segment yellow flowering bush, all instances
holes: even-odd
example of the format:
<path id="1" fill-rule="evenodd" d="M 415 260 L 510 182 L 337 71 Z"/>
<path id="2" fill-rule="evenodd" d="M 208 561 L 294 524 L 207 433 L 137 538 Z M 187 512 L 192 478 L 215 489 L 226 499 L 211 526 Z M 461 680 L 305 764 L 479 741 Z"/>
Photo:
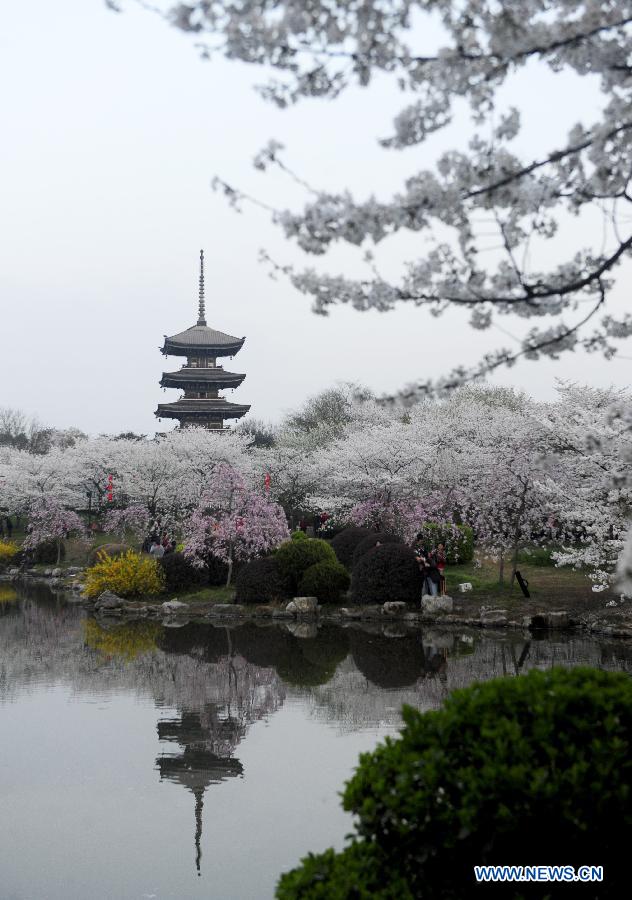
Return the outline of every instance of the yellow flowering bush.
<path id="1" fill-rule="evenodd" d="M 0 566 L 7 565 L 15 557 L 18 552 L 18 546 L 13 542 L 0 539 Z"/>
<path id="2" fill-rule="evenodd" d="M 155 560 L 147 556 L 142 556 L 132 549 L 122 555 L 114 558 L 101 554 L 97 563 L 86 571 L 85 593 L 88 598 L 96 598 L 104 591 L 108 590 L 122 597 L 129 598 L 160 594 L 165 590 L 165 581 L 162 569 Z"/>
<path id="3" fill-rule="evenodd" d="M 157 647 L 157 639 L 160 633 L 160 626 L 155 623 L 147 622 L 135 622 L 116 626 L 110 629 L 104 628 L 93 619 L 87 619 L 84 624 L 86 645 L 108 658 L 117 657 L 130 661 L 141 655 L 153 652 Z"/>
<path id="4" fill-rule="evenodd" d="M 6 586 L 0 586 L 0 605 L 17 601 L 18 597 L 16 591 L 12 587 Z"/>

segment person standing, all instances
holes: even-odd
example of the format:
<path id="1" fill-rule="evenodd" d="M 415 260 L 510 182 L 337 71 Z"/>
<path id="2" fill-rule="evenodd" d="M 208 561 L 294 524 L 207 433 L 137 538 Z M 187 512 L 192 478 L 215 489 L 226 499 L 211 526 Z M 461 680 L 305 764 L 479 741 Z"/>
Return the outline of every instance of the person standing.
<path id="1" fill-rule="evenodd" d="M 436 555 L 436 565 L 440 575 L 439 588 L 439 592 L 441 596 L 445 596 L 446 590 L 445 570 L 446 564 L 446 553 L 444 544 L 440 543 L 437 548 Z"/>
<path id="2" fill-rule="evenodd" d="M 157 560 L 161 558 L 165 555 L 165 550 L 156 537 L 152 543 L 149 550 L 149 553 L 153 558 Z"/>

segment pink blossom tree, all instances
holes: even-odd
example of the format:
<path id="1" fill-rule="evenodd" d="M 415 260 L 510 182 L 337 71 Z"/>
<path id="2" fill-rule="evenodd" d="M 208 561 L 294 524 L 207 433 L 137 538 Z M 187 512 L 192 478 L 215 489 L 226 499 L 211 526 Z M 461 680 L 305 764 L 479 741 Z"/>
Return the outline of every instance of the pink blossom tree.
<path id="1" fill-rule="evenodd" d="M 216 467 L 207 489 L 184 529 L 185 554 L 197 565 L 205 565 L 210 555 L 224 562 L 228 565 L 227 586 L 231 582 L 234 560 L 246 560 L 269 552 L 289 537 L 288 523 L 282 508 L 258 491 L 248 488 L 240 473 L 227 464 Z"/>
<path id="2" fill-rule="evenodd" d="M 54 540 L 57 545 L 57 565 L 61 558 L 61 551 L 63 540 L 73 533 L 87 538 L 87 532 L 83 521 L 78 514 L 65 508 L 54 498 L 42 495 L 31 502 L 28 511 L 29 532 L 23 543 L 24 549 L 34 549 L 45 541 Z"/>

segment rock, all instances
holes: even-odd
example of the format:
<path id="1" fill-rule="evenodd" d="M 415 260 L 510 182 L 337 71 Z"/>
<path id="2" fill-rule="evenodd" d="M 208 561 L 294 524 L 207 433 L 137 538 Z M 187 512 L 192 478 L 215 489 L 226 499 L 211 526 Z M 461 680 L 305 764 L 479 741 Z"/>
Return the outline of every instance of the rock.
<path id="1" fill-rule="evenodd" d="M 163 612 L 169 613 L 176 612 L 183 609 L 188 609 L 188 604 L 182 602 L 175 599 L 170 601 L 166 601 L 161 604 L 161 608 Z"/>
<path id="2" fill-rule="evenodd" d="M 293 611 L 300 615 L 305 614 L 314 614 L 317 612 L 318 602 L 318 597 L 295 597 L 290 603 L 294 604 L 295 609 Z M 286 609 L 289 609 L 290 604 L 287 605 Z"/>
<path id="3" fill-rule="evenodd" d="M 453 612 L 453 599 L 448 596 L 438 596 L 424 595 L 421 600 L 421 609 L 424 614 L 433 614 L 441 612 Z"/>
<path id="4" fill-rule="evenodd" d="M 96 611 L 118 609 L 124 604 L 124 599 L 109 591 L 104 591 L 98 598 L 94 606 Z"/>
<path id="5" fill-rule="evenodd" d="M 58 578 L 62 577 L 63 573 L 61 568 L 58 567 L 53 569 L 50 572 L 50 576 L 54 578 Z"/>
<path id="6" fill-rule="evenodd" d="M 274 609 L 272 615 L 274 619 L 290 619 L 294 618 L 294 613 L 289 612 L 285 609 Z"/>
<path id="7" fill-rule="evenodd" d="M 51 577 L 53 572 L 53 569 L 51 568 L 46 568 L 43 573 L 44 576 L 47 577 Z"/>
<path id="8" fill-rule="evenodd" d="M 181 628 L 190 623 L 188 619 L 183 619 L 175 620 L 171 618 L 166 618 L 161 621 L 164 628 Z"/>
<path id="9" fill-rule="evenodd" d="M 383 636 L 387 638 L 399 638 L 407 636 L 409 632 L 403 624 L 397 623 L 385 625 L 382 632 Z"/>
<path id="10" fill-rule="evenodd" d="M 569 627 L 570 623 L 569 612 L 561 610 L 563 611 L 552 611 L 547 614 L 547 623 L 549 628 L 555 628 L 559 629 Z"/>
<path id="11" fill-rule="evenodd" d="M 501 611 L 493 611 L 481 617 L 480 624 L 484 627 L 489 628 L 506 626 L 508 623 L 508 617 Z"/>
<path id="12" fill-rule="evenodd" d="M 381 605 L 369 605 L 361 607 L 361 619 L 378 619 L 382 618 L 383 613 Z"/>
<path id="13" fill-rule="evenodd" d="M 59 588 L 64 587 L 64 582 L 63 578 L 55 577 L 50 580 L 49 584 L 51 588 Z"/>
<path id="14" fill-rule="evenodd" d="M 252 611 L 252 615 L 255 617 L 269 617 L 273 615 L 275 608 L 269 605 L 260 605 L 255 607 Z"/>
<path id="15" fill-rule="evenodd" d="M 617 602 L 615 600 L 611 600 L 605 604 L 607 608 L 608 607 L 615 607 L 617 606 Z"/>
<path id="16" fill-rule="evenodd" d="M 467 592 L 472 591 L 472 584 L 468 582 L 464 582 L 466 583 L 459 583 L 458 588 L 459 592 L 463 593 Z"/>
<path id="17" fill-rule="evenodd" d="M 285 608 L 288 613 L 292 613 L 292 615 L 296 614 L 297 612 L 297 608 L 296 603 L 292 600 L 287 604 Z"/>
<path id="18" fill-rule="evenodd" d="M 84 570 L 80 567 L 76 566 L 72 566 L 67 568 L 67 574 L 71 575 L 75 575 L 78 574 Z"/>
<path id="19" fill-rule="evenodd" d="M 382 610 L 385 615 L 394 615 L 403 614 L 407 609 L 407 604 L 402 601 L 388 601 L 383 604 Z"/>
<path id="20" fill-rule="evenodd" d="M 13 567 L 8 570 L 8 575 L 13 577 L 17 576 L 21 573 L 20 572 L 19 568 Z"/>
<path id="21" fill-rule="evenodd" d="M 362 611 L 357 608 L 342 607 L 340 610 L 340 613 L 343 618 L 352 619 L 360 619 L 362 615 Z"/>
<path id="22" fill-rule="evenodd" d="M 237 604 L 225 604 L 215 603 L 209 609 L 208 614 L 213 616 L 217 615 L 232 616 L 238 616 L 245 615 L 246 611 L 243 605 Z"/>
<path id="23" fill-rule="evenodd" d="M 284 627 L 295 637 L 301 639 L 312 639 L 317 637 L 318 633 L 318 628 L 316 624 L 310 623 L 289 623 Z"/>

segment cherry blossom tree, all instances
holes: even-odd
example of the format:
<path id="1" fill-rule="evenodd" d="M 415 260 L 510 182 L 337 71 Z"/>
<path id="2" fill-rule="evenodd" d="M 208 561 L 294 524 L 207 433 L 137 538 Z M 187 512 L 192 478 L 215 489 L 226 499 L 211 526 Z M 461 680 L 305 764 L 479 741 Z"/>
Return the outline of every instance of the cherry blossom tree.
<path id="1" fill-rule="evenodd" d="M 433 167 L 414 171 L 391 198 L 354 197 L 351 192 L 319 189 L 289 167 L 279 141 L 271 141 L 254 159 L 260 171 L 275 167 L 304 186 L 310 198 L 301 212 L 272 208 L 273 221 L 308 254 L 321 255 L 338 243 L 368 247 L 381 244 L 401 231 L 425 235 L 429 250 L 408 262 L 400 280 L 387 280 L 370 256 L 364 279 L 275 265 L 289 276 L 298 290 L 312 297 L 315 311 L 325 314 L 333 304 L 347 303 L 358 310 L 387 310 L 407 302 L 439 314 L 451 306 L 469 309 L 473 328 L 488 328 L 497 317 L 511 315 L 531 323 L 517 349 L 499 347 L 470 369 L 460 366 L 435 382 L 419 381 L 402 392 L 409 398 L 450 388 L 523 358 L 556 357 L 579 346 L 611 356 L 618 341 L 632 334 L 632 316 L 604 311 L 616 271 L 632 249 L 630 222 L 632 130 L 631 105 L 632 5 L 626 0 L 502 0 L 406 0 L 350 2 L 343 0 L 268 0 L 264 3 L 235 3 L 228 0 L 166 0 L 156 8 L 177 28 L 192 35 L 206 57 L 217 55 L 273 69 L 276 75 L 259 89 L 263 97 L 284 108 L 310 96 L 334 99 L 354 84 L 368 89 L 378 76 L 394 80 L 402 92 L 404 106 L 396 112 L 391 132 L 378 141 L 387 153 L 419 146 L 446 129 L 463 108 L 470 110 L 471 126 L 463 125 L 457 146 L 441 154 Z M 586 78 L 599 85 L 602 106 L 587 123 L 575 123 L 565 135 L 548 139 L 537 120 L 525 130 L 519 109 L 510 104 L 512 85 L 537 67 L 554 78 L 566 75 L 579 93 Z M 579 216 L 586 226 L 579 234 L 594 234 L 592 241 L 580 237 L 572 250 L 559 244 L 566 222 Z M 235 206 L 249 198 L 218 177 L 215 184 Z M 125 1 L 108 4 L 121 9 Z"/>
<path id="2" fill-rule="evenodd" d="M 221 465 L 216 468 L 198 506 L 184 526 L 185 553 L 195 564 L 204 565 L 209 556 L 214 556 L 228 565 L 227 586 L 231 581 L 234 560 L 243 560 L 267 553 L 289 538 L 289 531 L 285 514 L 280 506 L 266 497 L 262 492 L 249 489 L 240 473 L 228 465 Z"/>
<path id="3" fill-rule="evenodd" d="M 24 549 L 34 549 L 45 541 L 55 541 L 57 545 L 57 565 L 61 558 L 61 551 L 63 540 L 74 533 L 87 539 L 87 534 L 84 523 L 78 514 L 71 510 L 65 509 L 59 501 L 49 496 L 42 495 L 30 502 L 28 510 L 28 533 L 23 543 Z"/>

